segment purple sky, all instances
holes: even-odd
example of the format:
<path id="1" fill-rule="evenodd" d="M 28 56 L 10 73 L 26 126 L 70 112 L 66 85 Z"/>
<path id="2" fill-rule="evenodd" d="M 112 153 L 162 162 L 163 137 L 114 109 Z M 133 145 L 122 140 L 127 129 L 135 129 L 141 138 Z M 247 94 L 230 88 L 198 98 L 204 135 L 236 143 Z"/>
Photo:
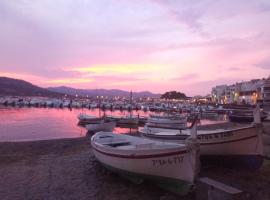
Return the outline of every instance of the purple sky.
<path id="1" fill-rule="evenodd" d="M 62 0 L 44 0 L 40 1 L 24 0 L 0 0 L 0 76 L 6 76 L 23 79 L 43 87 L 64 85 L 79 88 L 104 88 L 109 89 L 116 88 L 137 91 L 148 90 L 160 93 L 171 90 L 176 90 L 184 92 L 188 95 L 205 94 L 210 93 L 212 87 L 218 84 L 231 84 L 237 81 L 268 77 L 270 73 L 270 0 L 196 0 Z"/>

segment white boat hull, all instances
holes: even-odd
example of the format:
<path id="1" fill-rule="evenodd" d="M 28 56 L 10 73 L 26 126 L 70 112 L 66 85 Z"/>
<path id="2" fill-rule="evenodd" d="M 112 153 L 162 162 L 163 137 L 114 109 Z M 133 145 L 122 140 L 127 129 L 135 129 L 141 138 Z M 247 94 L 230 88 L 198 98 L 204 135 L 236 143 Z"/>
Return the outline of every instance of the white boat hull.
<path id="1" fill-rule="evenodd" d="M 116 123 L 117 122 L 105 122 L 103 123 L 92 124 L 88 124 L 84 127 L 90 132 L 105 131 L 113 131 L 114 127 L 115 129 Z"/>
<path id="2" fill-rule="evenodd" d="M 139 121 L 139 119 L 137 118 L 120 118 L 117 122 L 120 124 L 136 125 L 138 125 Z"/>
<path id="3" fill-rule="evenodd" d="M 171 123 L 156 123 L 148 122 L 145 124 L 149 127 L 157 128 L 161 128 L 176 129 L 186 129 L 187 127 L 186 123 L 177 124 Z"/>
<path id="4" fill-rule="evenodd" d="M 154 123 L 167 124 L 180 124 L 187 123 L 187 118 L 179 119 L 168 119 L 164 118 L 166 119 L 162 118 L 151 118 L 147 121 L 150 123 Z"/>
<path id="5" fill-rule="evenodd" d="M 79 114 L 77 118 L 78 118 L 80 123 L 86 124 L 89 123 L 89 124 L 92 123 L 102 123 L 104 122 L 104 118 L 100 117 L 97 117 L 84 114 Z"/>
<path id="6" fill-rule="evenodd" d="M 143 144 L 142 147 L 138 146 L 133 149 L 122 147 L 122 149 L 114 148 L 105 148 L 102 146 L 96 144 L 92 138 L 91 142 L 93 149 L 94 154 L 98 161 L 99 161 L 106 167 L 122 175 L 132 177 L 137 180 L 138 183 L 145 179 L 153 180 L 160 185 L 164 184 L 166 188 L 166 184 L 174 183 L 181 186 L 179 190 L 175 191 L 171 190 L 180 194 L 186 194 L 190 188 L 193 183 L 198 171 L 197 166 L 198 150 L 191 149 L 190 145 L 185 147 L 161 148 L 159 149 L 151 148 L 151 144 Z M 156 143 L 153 140 L 152 143 Z M 161 144 L 158 145 L 162 146 Z"/>
<path id="7" fill-rule="evenodd" d="M 201 155 L 263 155 L 263 148 L 261 132 L 261 127 L 253 126 L 247 126 L 249 127 L 240 128 L 229 130 L 220 130 L 212 131 L 202 130 L 204 131 L 199 130 L 197 131 L 198 137 L 201 147 L 200 146 Z M 165 132 L 164 129 L 159 129 L 164 132 L 149 132 L 143 131 L 141 132 L 143 136 L 148 138 L 155 139 L 161 141 L 183 143 L 188 136 L 188 131 L 184 130 L 181 131 L 177 130 L 169 130 Z"/>
<path id="8" fill-rule="evenodd" d="M 150 127 L 161 128 L 178 129 L 186 129 L 187 127 L 187 118 L 179 119 L 175 119 L 159 118 L 150 118 L 147 123 L 146 125 Z"/>
<path id="9" fill-rule="evenodd" d="M 198 139 L 200 140 L 201 148 L 201 153 L 204 155 L 263 155 L 263 150 L 262 137 L 257 127 L 251 127 L 249 128 L 240 129 L 233 131 L 228 131 L 223 133 L 219 133 L 207 135 L 198 135 Z"/>

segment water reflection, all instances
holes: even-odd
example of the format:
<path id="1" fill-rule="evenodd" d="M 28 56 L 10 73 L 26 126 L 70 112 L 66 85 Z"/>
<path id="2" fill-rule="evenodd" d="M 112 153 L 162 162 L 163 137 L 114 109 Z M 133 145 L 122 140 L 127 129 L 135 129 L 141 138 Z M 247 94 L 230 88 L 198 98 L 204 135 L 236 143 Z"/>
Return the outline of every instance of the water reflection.
<path id="1" fill-rule="evenodd" d="M 78 126 L 78 122 L 77 115 L 82 112 L 90 115 L 101 116 L 105 115 L 124 116 L 131 114 L 126 111 L 109 111 L 101 111 L 98 109 L 89 110 L 87 109 L 71 109 L 41 108 L 32 108 L 0 107 L 0 141 L 17 141 L 40 140 L 52 139 L 61 138 L 67 138 L 80 137 L 84 136 L 88 133 L 85 128 L 81 126 Z M 134 126 L 128 126 L 123 125 L 115 128 L 114 132 L 119 133 L 137 134 L 138 127 Z M 209 124 L 213 123 L 222 122 L 227 119 L 222 116 L 217 119 L 201 119 L 201 124 Z M 143 116 L 147 117 L 149 114 L 153 114 L 153 112 L 133 111 L 133 115 L 142 117 Z"/>

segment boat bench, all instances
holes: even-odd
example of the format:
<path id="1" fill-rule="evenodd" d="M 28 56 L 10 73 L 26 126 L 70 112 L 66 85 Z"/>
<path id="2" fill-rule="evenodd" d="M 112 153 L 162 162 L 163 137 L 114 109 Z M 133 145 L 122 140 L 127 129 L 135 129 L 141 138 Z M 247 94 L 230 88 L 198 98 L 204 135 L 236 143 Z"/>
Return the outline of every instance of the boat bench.
<path id="1" fill-rule="evenodd" d="M 247 200 L 248 198 L 247 194 L 240 190 L 232 187 L 225 184 L 209 178 L 207 177 L 202 177 L 204 178 L 199 178 L 197 183 L 196 200 Z"/>
<path id="2" fill-rule="evenodd" d="M 109 142 L 103 142 L 100 144 L 110 146 L 112 147 L 115 147 L 124 145 L 128 145 L 131 143 L 128 141 L 111 141 Z"/>
<path id="3" fill-rule="evenodd" d="M 140 144 L 137 144 L 135 145 L 136 149 L 147 149 L 152 148 L 153 144 L 154 143 L 144 143 Z"/>

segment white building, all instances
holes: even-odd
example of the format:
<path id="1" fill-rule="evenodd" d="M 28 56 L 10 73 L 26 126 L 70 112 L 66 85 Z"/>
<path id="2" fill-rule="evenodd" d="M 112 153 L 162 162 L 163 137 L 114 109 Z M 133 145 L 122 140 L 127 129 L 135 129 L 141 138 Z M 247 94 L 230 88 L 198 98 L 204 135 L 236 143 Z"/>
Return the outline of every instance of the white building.
<path id="1" fill-rule="evenodd" d="M 270 107 L 270 77 L 266 80 L 265 81 L 263 88 L 263 105 L 269 107 Z"/>
<path id="2" fill-rule="evenodd" d="M 217 86 L 212 89 L 212 98 L 213 102 L 218 103 L 224 104 L 228 103 L 247 104 L 251 104 L 262 103 L 266 101 L 263 99 L 269 99 L 268 103 L 269 103 L 270 106 L 270 79 L 254 79 L 254 80 L 237 83 L 227 86 L 228 85 L 223 85 Z M 267 84 L 266 86 L 264 85 Z"/>

